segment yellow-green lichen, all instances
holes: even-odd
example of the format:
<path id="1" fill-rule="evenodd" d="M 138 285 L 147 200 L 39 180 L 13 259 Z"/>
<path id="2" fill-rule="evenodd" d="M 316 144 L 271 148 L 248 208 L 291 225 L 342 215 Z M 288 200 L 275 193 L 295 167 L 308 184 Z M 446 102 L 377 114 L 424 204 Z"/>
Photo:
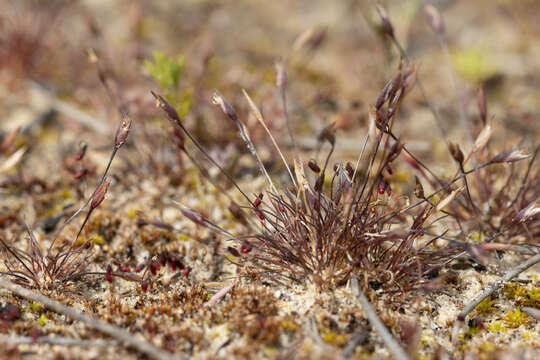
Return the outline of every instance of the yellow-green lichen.
<path id="1" fill-rule="evenodd" d="M 298 329 L 298 325 L 290 321 L 282 321 L 281 323 L 281 327 L 286 330 L 292 331 L 296 331 Z"/>
<path id="2" fill-rule="evenodd" d="M 478 243 L 483 243 L 485 238 L 483 231 L 478 233 L 474 233 L 476 234 L 471 235 L 472 240 Z"/>
<path id="3" fill-rule="evenodd" d="M 476 307 L 476 311 L 480 314 L 486 314 L 496 309 L 497 308 L 493 306 L 495 302 L 496 301 L 491 298 L 491 296 L 490 296 L 485 299 Z"/>
<path id="4" fill-rule="evenodd" d="M 43 304 L 42 304 L 38 302 L 31 301 L 28 306 L 28 310 L 32 312 L 39 312 L 43 310 L 44 308 Z"/>
<path id="5" fill-rule="evenodd" d="M 102 245 L 106 242 L 102 235 L 95 235 L 91 237 L 91 242 L 97 245 Z"/>
<path id="6" fill-rule="evenodd" d="M 508 313 L 503 319 L 507 327 L 512 328 L 517 328 L 527 323 L 528 321 L 528 315 L 522 312 L 521 312 L 519 308 L 516 308 L 515 310 Z"/>
<path id="7" fill-rule="evenodd" d="M 501 321 L 495 321 L 493 322 L 487 326 L 488 331 L 493 332 L 505 332 L 506 329 L 505 328 L 504 324 L 501 323 Z"/>
<path id="8" fill-rule="evenodd" d="M 127 214 L 130 219 L 134 219 L 138 218 L 140 210 L 141 209 L 134 208 L 136 209 L 132 209 L 128 210 Z"/>
<path id="9" fill-rule="evenodd" d="M 42 314 L 38 320 L 38 324 L 41 326 L 45 326 L 50 320 L 45 314 Z"/>
<path id="10" fill-rule="evenodd" d="M 515 301 L 517 305 L 538 308 L 540 308 L 540 288 L 532 285 L 527 286 L 523 286 L 517 283 L 510 283 L 505 286 L 505 293 L 506 297 L 510 299 Z"/>
<path id="11" fill-rule="evenodd" d="M 324 328 L 321 331 L 321 337 L 323 341 L 331 345 L 339 346 L 343 346 L 347 344 L 348 340 L 348 336 L 343 334 L 340 334 L 334 331 Z"/>

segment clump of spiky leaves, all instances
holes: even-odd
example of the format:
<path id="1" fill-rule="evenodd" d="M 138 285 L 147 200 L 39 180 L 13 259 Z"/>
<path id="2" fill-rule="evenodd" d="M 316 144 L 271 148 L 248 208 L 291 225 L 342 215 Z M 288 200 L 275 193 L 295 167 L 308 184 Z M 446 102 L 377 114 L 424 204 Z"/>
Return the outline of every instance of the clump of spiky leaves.
<path id="1" fill-rule="evenodd" d="M 290 279 L 296 282 L 310 281 L 324 289 L 345 283 L 352 275 L 363 274 L 373 287 L 389 290 L 409 290 L 420 286 L 428 275 L 437 271 L 456 249 L 450 248 L 439 251 L 428 250 L 429 240 L 419 244 L 426 223 L 435 209 L 430 203 L 422 201 L 416 204 L 424 207 L 418 212 L 409 211 L 407 216 L 402 215 L 416 206 L 409 206 L 407 199 L 392 193 L 391 187 L 383 175 L 383 171 L 390 171 L 390 164 L 398 158 L 404 147 L 391 130 L 400 106 L 406 94 L 414 85 L 415 67 L 400 65 L 397 75 L 386 84 L 370 113 L 371 129 L 355 167 L 350 164 L 337 164 L 330 176 L 328 166 L 336 141 L 331 125 L 321 132 L 318 140 L 328 142 L 331 148 L 322 167 L 312 160 L 307 164 L 315 180 L 310 182 L 301 160 L 291 130 L 289 134 L 296 151 L 293 169 L 289 168 L 283 154 L 266 125 L 262 115 L 246 93 L 246 97 L 256 117 L 268 133 L 290 176 L 290 186 L 277 187 L 264 167 L 246 128 L 239 118 L 233 106 L 216 90 L 213 101 L 236 126 L 268 183 L 268 190 L 251 200 L 228 173 L 224 173 L 249 203 L 244 208 L 232 203 L 231 212 L 248 228 L 248 234 L 235 236 L 193 209 L 179 205 L 181 212 L 192 221 L 222 235 L 234 244 L 226 248 L 236 264 L 244 268 L 247 274 L 254 274 L 277 281 Z M 161 96 L 154 93 L 158 106 L 163 109 L 176 128 L 184 132 L 211 163 L 221 169 L 184 127 L 175 109 Z M 286 122 L 289 124 L 286 107 L 286 76 L 284 67 L 277 66 L 277 84 L 281 92 Z M 369 135 L 372 139 L 370 149 L 366 151 Z M 448 185 L 444 190 L 451 192 Z"/>
<path id="2" fill-rule="evenodd" d="M 42 250 L 30 226 L 26 225 L 28 236 L 28 250 L 21 250 L 11 245 L 4 239 L 0 238 L 2 249 L 3 261 L 7 270 L 1 274 L 9 276 L 16 282 L 22 285 L 37 288 L 41 290 L 56 288 L 65 284 L 69 281 L 77 279 L 90 274 L 102 274 L 88 271 L 87 267 L 91 262 L 93 256 L 92 243 L 89 239 L 82 246 L 78 246 L 79 237 L 92 214 L 104 200 L 110 181 L 106 178 L 111 165 L 118 151 L 126 142 L 131 126 L 131 120 L 125 113 L 116 133 L 112 152 L 105 170 L 96 188 L 86 202 L 62 224 L 55 234 L 47 250 Z M 76 236 L 69 244 L 55 245 L 63 230 L 80 214 L 88 207 L 89 208 Z M 84 156 L 84 151 L 80 156 Z"/>

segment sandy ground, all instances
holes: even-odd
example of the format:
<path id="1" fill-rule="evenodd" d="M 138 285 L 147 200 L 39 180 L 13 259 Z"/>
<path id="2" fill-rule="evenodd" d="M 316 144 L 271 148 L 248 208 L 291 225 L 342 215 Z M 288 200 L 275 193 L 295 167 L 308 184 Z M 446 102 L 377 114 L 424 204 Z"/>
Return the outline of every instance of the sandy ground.
<path id="1" fill-rule="evenodd" d="M 330 164 L 356 160 L 368 127 L 368 112 L 386 82 L 394 76 L 400 56 L 382 32 L 372 1 L 186 1 L 162 2 L 140 1 L 10 2 L 0 5 L 2 34 L 0 44 L 0 133 L 2 142 L 19 126 L 16 140 L 0 154 L 0 238 L 16 248 L 29 251 L 24 223 L 31 225 L 40 248 L 46 250 L 60 224 L 90 196 L 106 166 L 120 119 L 117 108 L 124 104 L 133 121 L 128 143 L 120 149 L 108 175 L 111 183 L 105 200 L 96 210 L 80 236 L 95 243 L 87 271 L 98 273 L 76 281 L 34 289 L 79 311 L 112 324 L 167 351 L 200 359 L 262 358 L 277 359 L 390 359 L 387 348 L 374 330 L 348 284 L 322 291 L 309 281 L 280 284 L 237 267 L 227 247 L 233 243 L 194 224 L 173 205 L 173 200 L 196 209 L 233 234 L 245 231 L 228 209 L 232 200 L 204 178 L 187 157 L 180 164 L 169 126 L 148 91 L 163 92 L 144 64 L 158 50 L 171 57 L 186 56 L 186 64 L 174 96 L 179 106 L 188 95 L 193 104 L 182 120 L 215 158 L 233 172 L 241 188 L 251 197 L 267 187 L 238 136 L 236 128 L 210 102 L 213 90 L 218 89 L 237 107 L 276 183 L 287 179 L 268 138 L 250 112 L 241 90 L 245 89 L 258 103 L 289 160 L 293 156 L 274 79 L 274 64 L 277 59 L 287 60 L 289 111 L 303 160 L 324 159 L 328 146 L 317 152 L 317 134 L 330 123 L 337 124 L 337 147 Z M 457 106 L 462 103 L 469 126 L 476 135 L 481 127 L 476 102 L 476 90 L 483 86 L 488 102 L 492 149 L 524 148 L 532 154 L 540 139 L 538 116 L 540 5 L 534 1 L 435 1 L 444 19 L 447 54 L 427 24 L 421 1 L 387 1 L 396 36 L 418 67 L 417 75 L 440 116 L 449 140 L 460 143 L 466 153 L 471 146 Z M 521 305 L 540 307 L 539 265 L 525 271 L 515 282 L 494 294 L 493 301 L 472 312 L 461 327 L 456 316 L 472 298 L 530 255 L 500 250 L 486 266 L 478 266 L 469 255 L 461 257 L 440 272 L 436 289 L 395 294 L 370 286 L 368 295 L 379 316 L 414 359 L 537 359 L 540 355 L 538 319 L 514 316 Z M 118 344 L 85 325 L 0 289 L 0 351 L 7 358 L 144 358 L 139 352 Z M 402 105 L 395 129 L 413 152 L 446 180 L 457 171 L 442 136 L 417 86 Z M 107 267 L 127 267 L 133 275 L 138 266 L 170 256 L 152 276 L 147 284 L 114 276 L 112 283 L 106 280 Z M 414 174 L 406 164 L 396 166 L 391 202 L 403 195 L 413 200 Z M 15 336 L 68 338 L 102 342 L 75 345 L 15 344 Z M 499 242 L 538 245 L 538 219 L 515 238 L 499 238 Z M 62 232 L 58 244 L 70 244 L 83 220 L 85 212 Z M 89 47 L 98 53 L 109 91 L 100 82 L 96 65 L 87 60 Z M 220 301 L 205 306 L 215 294 L 233 283 L 235 287 Z M 83 162 L 74 161 L 82 140 L 89 145 Z M 228 187 L 216 168 L 207 164 L 208 173 Z M 79 165 L 89 171 L 83 180 L 74 179 Z M 171 266 L 171 253 L 190 271 Z M 243 198 L 231 187 L 227 193 L 240 204 Z M 7 303 L 17 307 L 17 317 L 8 317 Z M 516 180 L 524 171 L 516 165 Z M 539 198 L 537 185 L 530 190 Z M 493 179 L 499 185 L 506 178 Z"/>

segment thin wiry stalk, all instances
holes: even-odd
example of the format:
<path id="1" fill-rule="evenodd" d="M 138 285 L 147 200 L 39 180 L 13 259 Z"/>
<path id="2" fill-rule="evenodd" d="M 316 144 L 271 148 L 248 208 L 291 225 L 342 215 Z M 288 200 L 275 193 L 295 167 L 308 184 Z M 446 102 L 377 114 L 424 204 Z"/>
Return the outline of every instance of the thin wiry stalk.
<path id="1" fill-rule="evenodd" d="M 261 113 L 246 91 L 242 89 L 243 93 L 247 100 L 256 118 L 269 136 L 282 161 L 288 172 L 292 182 L 295 187 L 298 186 L 284 156 L 279 147 L 274 137 L 268 128 Z M 295 142 L 294 144 L 295 148 L 296 146 Z"/>

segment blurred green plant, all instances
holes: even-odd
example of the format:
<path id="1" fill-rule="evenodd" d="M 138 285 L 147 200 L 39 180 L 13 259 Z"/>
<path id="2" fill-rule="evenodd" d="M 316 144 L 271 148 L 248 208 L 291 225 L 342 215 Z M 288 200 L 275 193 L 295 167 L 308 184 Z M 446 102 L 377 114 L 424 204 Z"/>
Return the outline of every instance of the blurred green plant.
<path id="1" fill-rule="evenodd" d="M 185 57 L 181 56 L 176 60 L 167 56 L 163 53 L 159 51 L 155 51 L 153 54 L 153 61 L 145 60 L 145 66 L 150 74 L 159 84 L 164 90 L 174 91 L 178 88 L 180 77 L 183 71 L 185 62 Z"/>
<path id="2" fill-rule="evenodd" d="M 181 116 L 185 116 L 191 109 L 193 102 L 193 90 L 187 90 L 181 96 L 179 93 L 180 78 L 184 70 L 185 62 L 185 57 L 181 56 L 176 59 L 166 56 L 162 51 L 155 51 L 153 54 L 153 61 L 146 60 L 144 64 L 146 69 L 152 77 L 160 86 L 163 89 L 165 98 L 180 109 Z"/>

